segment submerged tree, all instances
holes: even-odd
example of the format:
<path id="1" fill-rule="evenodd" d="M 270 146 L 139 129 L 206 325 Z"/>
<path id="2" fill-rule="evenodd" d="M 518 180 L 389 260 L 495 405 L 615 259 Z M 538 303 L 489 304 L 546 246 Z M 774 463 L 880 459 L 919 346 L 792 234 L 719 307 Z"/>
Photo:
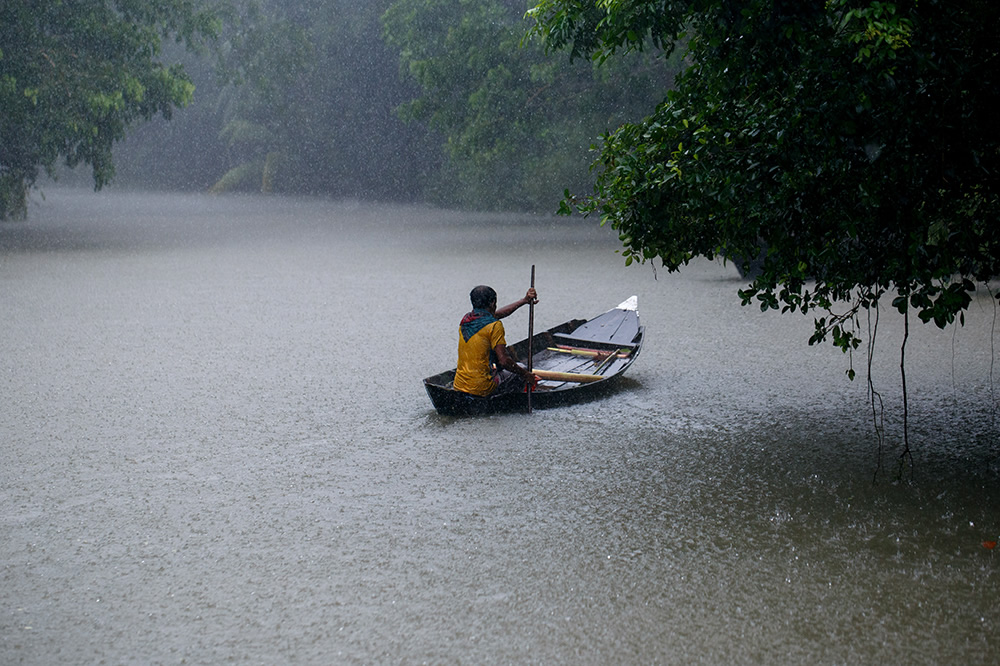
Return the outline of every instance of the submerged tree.
<path id="1" fill-rule="evenodd" d="M 847 352 L 860 344 L 859 313 L 888 298 L 907 321 L 911 313 L 942 328 L 962 318 L 977 285 L 1000 275 L 1000 125 L 995 118 L 1000 99 L 1000 43 L 996 39 L 1000 5 L 990 0 L 917 0 L 893 3 L 873 0 L 746 0 L 670 1 L 544 0 L 528 13 L 535 23 L 531 32 L 549 47 L 604 61 L 651 42 L 665 52 L 684 47 L 689 65 L 660 105 L 642 122 L 626 124 L 604 137 L 598 182 L 592 195 L 564 200 L 563 209 L 596 214 L 619 231 L 627 261 L 660 259 L 668 270 L 676 270 L 696 256 L 725 256 L 742 263 L 763 256 L 762 271 L 741 294 L 744 304 L 758 302 L 761 308 L 817 313 L 811 344 L 828 339 Z"/>
<path id="2" fill-rule="evenodd" d="M 192 98 L 193 86 L 181 66 L 164 64 L 160 57 L 162 39 L 173 39 L 195 47 L 219 33 L 219 20 L 212 11 L 191 0 L 95 0 L 88 2 L 69 2 L 46 0 L 5 0 L 0 6 L 0 220 L 25 214 L 27 196 L 43 169 L 51 175 L 61 157 L 70 168 L 84 162 L 92 167 L 95 188 L 99 189 L 113 177 L 112 146 L 124 137 L 127 128 L 135 122 L 159 114 L 169 118 L 174 109 L 186 105 Z"/>

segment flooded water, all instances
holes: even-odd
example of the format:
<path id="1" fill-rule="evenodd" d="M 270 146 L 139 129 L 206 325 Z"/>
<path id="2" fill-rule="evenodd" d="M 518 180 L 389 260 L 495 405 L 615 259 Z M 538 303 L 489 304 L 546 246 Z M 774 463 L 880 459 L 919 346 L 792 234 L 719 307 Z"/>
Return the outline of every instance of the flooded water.
<path id="1" fill-rule="evenodd" d="M 983 546 L 1000 534 L 993 330 L 996 311 L 986 294 L 970 309 L 965 327 L 950 332 L 915 326 L 906 351 L 913 470 L 895 482 L 901 434 L 898 318 L 883 312 L 872 376 L 885 404 L 885 470 L 873 485 L 878 449 L 866 394 L 864 352 L 853 356 L 859 380 L 845 379 L 849 358 L 830 348 L 806 346 L 812 320 L 739 307 L 737 273 L 721 263 L 700 262 L 675 275 L 623 264 L 613 232 L 587 223 L 314 200 L 50 191 L 26 221 L 0 227 L 0 664 L 99 663 L 540 663 L 994 663 L 1000 644 L 1000 554 Z M 598 313 L 637 293 L 647 344 L 618 394 L 590 404 L 485 418 L 450 419 L 433 413 L 420 379 L 454 365 L 457 326 L 472 286 L 487 282 L 508 302 L 522 295 L 536 264 L 536 329 Z M 510 341 L 525 337 L 527 311 L 506 320 Z"/>

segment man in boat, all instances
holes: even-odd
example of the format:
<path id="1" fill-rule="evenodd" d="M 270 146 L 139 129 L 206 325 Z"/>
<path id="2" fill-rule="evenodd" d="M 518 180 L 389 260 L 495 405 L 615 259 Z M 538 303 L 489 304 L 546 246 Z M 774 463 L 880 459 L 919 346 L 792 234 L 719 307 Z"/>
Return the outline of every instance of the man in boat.
<path id="1" fill-rule="evenodd" d="M 480 396 L 488 396 L 496 393 L 520 390 L 526 383 L 537 381 L 536 377 L 517 363 L 511 351 L 507 349 L 503 324 L 499 320 L 508 316 L 524 305 L 537 302 L 537 294 L 534 288 L 529 288 L 524 298 L 498 309 L 496 292 L 491 287 L 480 285 L 471 290 L 470 297 L 473 310 L 465 315 L 461 321 L 458 351 L 458 361 L 454 384 L 456 390 Z"/>

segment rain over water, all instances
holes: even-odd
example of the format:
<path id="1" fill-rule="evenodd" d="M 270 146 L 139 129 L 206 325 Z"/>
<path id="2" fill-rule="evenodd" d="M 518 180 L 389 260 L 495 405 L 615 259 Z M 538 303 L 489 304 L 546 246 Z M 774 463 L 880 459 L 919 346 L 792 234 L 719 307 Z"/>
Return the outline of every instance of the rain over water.
<path id="1" fill-rule="evenodd" d="M 862 349 L 853 355 L 858 380 L 844 377 L 851 359 L 826 345 L 808 347 L 811 318 L 741 308 L 734 292 L 742 285 L 733 267 L 703 260 L 674 275 L 623 264 L 614 232 L 589 222 L 282 197 L 93 193 L 52 189 L 23 222 L 0 225 L 0 663 L 636 663 L 992 663 L 1000 645 L 1000 554 L 984 546 L 1000 534 L 993 303 L 982 293 L 959 329 L 911 326 L 906 365 L 913 465 L 896 481 L 901 429 L 898 316 L 882 310 L 872 378 L 885 403 L 884 469 L 873 484 L 878 459 Z M 448 418 L 434 413 L 420 379 L 454 366 L 458 327 L 472 285 L 490 283 L 505 304 L 524 295 L 532 263 L 537 272 L 536 328 L 596 315 L 636 293 L 647 344 L 617 393 L 589 404 L 484 418 Z M 511 343 L 527 333 L 526 310 L 504 320 Z"/>

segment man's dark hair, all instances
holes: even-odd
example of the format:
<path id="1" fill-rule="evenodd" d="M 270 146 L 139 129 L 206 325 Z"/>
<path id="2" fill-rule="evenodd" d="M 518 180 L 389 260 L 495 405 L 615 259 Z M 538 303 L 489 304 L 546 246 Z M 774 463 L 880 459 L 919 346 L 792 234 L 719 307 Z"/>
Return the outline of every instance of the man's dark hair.
<path id="1" fill-rule="evenodd" d="M 488 286 L 484 285 L 480 285 L 472 289 L 470 296 L 471 304 L 474 309 L 488 309 L 491 303 L 495 302 L 497 298 L 495 290 Z"/>

